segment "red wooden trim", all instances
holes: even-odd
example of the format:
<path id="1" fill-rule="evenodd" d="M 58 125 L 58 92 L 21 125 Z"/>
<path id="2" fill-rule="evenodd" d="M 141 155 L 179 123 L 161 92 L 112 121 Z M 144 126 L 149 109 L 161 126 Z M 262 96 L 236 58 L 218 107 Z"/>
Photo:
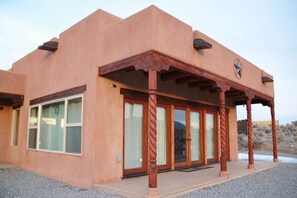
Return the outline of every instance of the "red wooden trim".
<path id="1" fill-rule="evenodd" d="M 173 67 L 180 70 L 193 75 L 211 80 L 217 83 L 218 86 L 223 90 L 227 90 L 231 87 L 239 91 L 247 93 L 252 93 L 266 101 L 271 102 L 273 101 L 273 97 L 271 97 L 260 92 L 234 82 L 226 78 L 186 63 L 156 51 L 153 50 L 137 55 L 112 63 L 99 67 L 98 72 L 98 76 L 103 76 L 110 73 L 133 66 L 134 66 L 136 70 L 142 70 L 147 71 L 150 69 L 157 70 L 155 71 L 167 70 L 171 67 Z"/>
<path id="2" fill-rule="evenodd" d="M 73 88 L 58 92 L 48 95 L 38 98 L 31 100 L 30 101 L 30 105 L 40 104 L 41 103 L 49 101 L 66 97 L 78 94 L 80 94 L 86 91 L 87 87 L 86 85 L 84 85 L 77 87 Z"/>
<path id="3" fill-rule="evenodd" d="M 275 115 L 275 109 L 273 104 L 270 108 L 271 112 L 271 116 L 272 128 L 272 134 L 273 150 L 274 162 L 277 162 L 278 160 L 277 142 L 276 133 Z"/>
<path id="4" fill-rule="evenodd" d="M 156 162 L 157 150 L 157 138 L 156 134 L 157 130 L 156 125 L 156 118 L 157 98 L 156 92 L 157 86 L 157 71 L 155 70 L 149 70 L 149 79 L 148 84 L 149 92 L 148 113 L 148 163 L 149 161 L 148 168 L 148 179 L 149 179 L 148 183 L 149 183 L 148 187 L 151 188 L 157 188 L 157 166 Z"/>
<path id="5" fill-rule="evenodd" d="M 186 163 L 189 167 L 190 166 L 191 156 L 191 148 L 190 150 L 191 143 L 190 138 L 191 140 L 190 127 L 190 109 L 188 108 L 186 108 Z"/>
<path id="6" fill-rule="evenodd" d="M 251 107 L 251 99 L 249 98 L 246 102 L 247 117 L 248 125 L 248 152 L 249 162 L 248 167 L 250 168 L 254 168 L 254 164 L 253 147 L 253 133 L 252 124 Z"/>
<path id="7" fill-rule="evenodd" d="M 225 91 L 220 91 L 219 94 L 219 102 L 220 108 L 219 112 L 220 116 L 220 127 L 221 145 L 221 159 L 220 157 L 221 172 L 227 173 L 227 144 L 226 137 L 227 139 L 226 130 L 226 119 L 225 102 Z"/>

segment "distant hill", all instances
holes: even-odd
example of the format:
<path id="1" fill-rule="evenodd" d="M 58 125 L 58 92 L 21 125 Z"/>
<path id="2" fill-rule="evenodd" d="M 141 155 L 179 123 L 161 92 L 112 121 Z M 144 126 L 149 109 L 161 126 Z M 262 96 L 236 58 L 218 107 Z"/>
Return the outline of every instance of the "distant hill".
<path id="1" fill-rule="evenodd" d="M 182 123 L 175 121 L 174 122 L 174 128 L 178 130 L 183 129 L 185 129 L 186 126 Z"/>

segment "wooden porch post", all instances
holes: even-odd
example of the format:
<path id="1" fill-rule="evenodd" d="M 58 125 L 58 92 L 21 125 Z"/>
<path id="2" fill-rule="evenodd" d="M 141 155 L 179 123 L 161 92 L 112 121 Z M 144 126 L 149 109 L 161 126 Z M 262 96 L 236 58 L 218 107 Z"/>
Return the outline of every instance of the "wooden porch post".
<path id="1" fill-rule="evenodd" d="M 249 161 L 248 168 L 250 169 L 254 169 L 254 164 L 253 147 L 253 133 L 252 124 L 251 107 L 251 98 L 248 97 L 247 101 L 246 102 L 247 117 L 248 127 L 248 155 Z"/>
<path id="2" fill-rule="evenodd" d="M 272 104 L 270 108 L 271 112 L 272 129 L 272 134 L 273 150 L 273 154 L 274 158 L 273 160 L 274 162 L 278 162 L 277 146 L 276 130 L 275 121 L 275 113 L 274 104 Z"/>
<path id="3" fill-rule="evenodd" d="M 225 100 L 225 91 L 223 90 L 222 89 L 219 93 L 219 108 L 220 122 L 220 126 L 221 144 L 221 153 L 220 164 L 221 168 L 220 172 L 220 176 L 227 176 L 227 150 L 226 145 L 227 147 L 226 140 L 226 119 Z"/>
<path id="4" fill-rule="evenodd" d="M 157 97 L 156 93 L 157 87 L 157 71 L 150 69 L 148 72 L 148 81 L 149 79 L 148 86 L 149 92 L 148 113 L 148 156 L 149 160 L 148 175 L 149 182 L 148 180 L 149 186 L 148 191 L 148 195 L 156 195 L 158 194 L 157 187 L 157 168 L 156 159 L 157 149 L 156 128 L 156 119 Z"/>

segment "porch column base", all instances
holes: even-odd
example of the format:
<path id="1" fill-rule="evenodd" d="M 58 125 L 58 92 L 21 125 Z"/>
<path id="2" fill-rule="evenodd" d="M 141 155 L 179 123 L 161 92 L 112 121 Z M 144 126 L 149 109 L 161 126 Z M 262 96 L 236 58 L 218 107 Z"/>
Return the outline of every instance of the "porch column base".
<path id="1" fill-rule="evenodd" d="M 228 177 L 228 172 L 226 171 L 220 171 L 219 176 L 222 177 Z"/>
<path id="2" fill-rule="evenodd" d="M 276 157 L 275 159 L 274 157 L 273 162 L 279 162 L 279 161 Z"/>
<path id="3" fill-rule="evenodd" d="M 148 190 L 147 194 L 150 196 L 157 196 L 158 194 L 158 189 L 156 188 L 148 188 Z"/>
<path id="4" fill-rule="evenodd" d="M 255 167 L 252 163 L 252 165 L 248 165 L 248 169 L 253 170 L 255 169 Z"/>

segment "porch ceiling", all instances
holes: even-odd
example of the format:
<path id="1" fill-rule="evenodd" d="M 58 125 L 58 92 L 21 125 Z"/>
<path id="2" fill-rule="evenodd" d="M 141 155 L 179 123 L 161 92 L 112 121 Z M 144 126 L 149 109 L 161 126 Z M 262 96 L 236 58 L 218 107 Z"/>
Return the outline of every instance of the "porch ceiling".
<path id="1" fill-rule="evenodd" d="M 155 51 L 150 51 L 145 53 L 138 55 L 122 60 L 100 67 L 99 68 L 99 76 L 107 76 L 107 74 L 122 70 L 129 72 L 136 70 L 142 70 L 146 72 L 150 70 L 155 70 L 159 72 L 161 77 L 161 81 L 167 81 L 171 80 L 175 81 L 176 85 L 187 84 L 189 88 L 198 88 L 202 91 L 208 91 L 211 93 L 216 93 L 222 90 L 226 90 L 225 94 L 227 98 L 231 98 L 234 102 L 235 105 L 240 105 L 245 104 L 248 97 L 252 99 L 252 104 L 259 103 L 266 105 L 271 106 L 273 102 L 273 98 L 250 88 L 244 86 L 236 83 L 221 76 L 217 75 L 180 61 Z"/>
<path id="2" fill-rule="evenodd" d="M 0 105 L 7 106 L 22 106 L 24 97 L 23 95 L 10 94 L 4 93 L 0 93 Z"/>

